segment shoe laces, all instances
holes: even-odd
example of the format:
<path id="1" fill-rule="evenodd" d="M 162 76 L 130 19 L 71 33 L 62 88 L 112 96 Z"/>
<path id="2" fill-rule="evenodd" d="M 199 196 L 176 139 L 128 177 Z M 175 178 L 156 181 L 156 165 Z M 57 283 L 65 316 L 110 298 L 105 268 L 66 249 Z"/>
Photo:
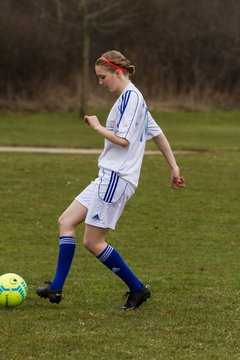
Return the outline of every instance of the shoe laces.
<path id="1" fill-rule="evenodd" d="M 123 296 L 122 298 L 125 299 L 130 296 L 131 292 L 129 291 L 127 291 Z"/>

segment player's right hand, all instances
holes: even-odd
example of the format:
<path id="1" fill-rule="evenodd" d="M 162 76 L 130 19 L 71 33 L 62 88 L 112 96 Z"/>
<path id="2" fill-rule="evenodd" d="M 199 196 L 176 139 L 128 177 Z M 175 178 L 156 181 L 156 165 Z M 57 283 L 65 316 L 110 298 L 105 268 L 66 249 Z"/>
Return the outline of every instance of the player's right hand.
<path id="1" fill-rule="evenodd" d="M 97 117 L 97 116 L 94 115 L 92 116 L 85 115 L 84 117 L 84 121 L 90 126 L 94 129 L 95 129 L 99 126 L 101 125 Z"/>

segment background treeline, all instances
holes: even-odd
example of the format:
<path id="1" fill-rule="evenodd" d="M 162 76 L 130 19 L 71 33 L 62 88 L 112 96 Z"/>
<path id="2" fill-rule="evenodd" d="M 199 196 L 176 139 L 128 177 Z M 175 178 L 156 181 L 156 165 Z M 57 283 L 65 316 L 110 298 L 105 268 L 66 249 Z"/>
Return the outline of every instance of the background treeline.
<path id="1" fill-rule="evenodd" d="M 140 87 L 147 98 L 158 104 L 168 101 L 187 107 L 206 106 L 239 107 L 240 100 L 240 11 L 239 0 L 134 0 L 4 0 L 0 0 L 0 108 L 40 108 L 72 110 L 78 107 L 82 101 L 88 100 L 91 105 L 99 105 L 104 93 L 99 92 L 94 74 L 94 61 L 106 50 L 115 48 L 125 53 L 136 67 L 135 83 Z M 85 100 L 82 95 L 86 88 Z"/>

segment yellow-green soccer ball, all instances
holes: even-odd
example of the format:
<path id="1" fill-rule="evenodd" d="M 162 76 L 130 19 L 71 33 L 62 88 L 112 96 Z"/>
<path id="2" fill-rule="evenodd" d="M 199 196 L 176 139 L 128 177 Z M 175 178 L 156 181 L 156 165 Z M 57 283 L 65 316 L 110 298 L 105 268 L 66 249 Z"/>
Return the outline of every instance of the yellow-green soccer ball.
<path id="1" fill-rule="evenodd" d="M 7 307 L 13 307 L 21 304 L 24 299 L 26 298 L 28 291 L 27 285 L 23 278 L 16 274 L 12 273 L 8 273 L 1 276 L 0 277 L 0 305 Z"/>

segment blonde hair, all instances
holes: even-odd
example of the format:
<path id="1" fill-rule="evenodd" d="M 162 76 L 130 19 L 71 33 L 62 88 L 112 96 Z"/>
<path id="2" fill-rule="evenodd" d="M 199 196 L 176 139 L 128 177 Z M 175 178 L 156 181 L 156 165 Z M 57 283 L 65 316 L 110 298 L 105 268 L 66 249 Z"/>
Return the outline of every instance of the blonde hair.
<path id="1" fill-rule="evenodd" d="M 102 58 L 104 58 L 111 62 L 113 64 L 119 67 L 124 69 L 130 76 L 134 74 L 135 72 L 135 66 L 131 64 L 130 60 L 126 59 L 126 57 L 120 52 L 115 50 L 111 50 L 104 53 L 100 58 L 99 57 L 95 63 L 95 65 L 103 66 L 107 68 L 109 71 L 114 72 L 116 71 L 116 68 L 107 62 Z"/>

